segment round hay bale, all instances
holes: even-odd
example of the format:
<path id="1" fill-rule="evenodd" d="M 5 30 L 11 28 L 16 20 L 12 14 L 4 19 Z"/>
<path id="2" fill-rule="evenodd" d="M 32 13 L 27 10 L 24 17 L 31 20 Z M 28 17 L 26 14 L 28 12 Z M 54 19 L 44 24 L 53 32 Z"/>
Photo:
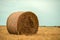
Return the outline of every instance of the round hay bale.
<path id="1" fill-rule="evenodd" d="M 17 33 L 22 34 L 33 34 L 37 33 L 39 24 L 38 21 L 38 19 L 36 15 L 32 12 L 15 12 L 13 13 L 8 17 L 7 22 L 7 29 L 9 33 L 14 34 L 19 34 Z"/>

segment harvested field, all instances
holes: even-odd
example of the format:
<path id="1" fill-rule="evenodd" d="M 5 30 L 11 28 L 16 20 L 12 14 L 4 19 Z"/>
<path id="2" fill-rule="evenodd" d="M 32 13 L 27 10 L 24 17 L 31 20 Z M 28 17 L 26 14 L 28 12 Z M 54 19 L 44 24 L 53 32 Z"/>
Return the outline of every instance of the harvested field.
<path id="1" fill-rule="evenodd" d="M 60 40 L 60 28 L 56 27 L 39 27 L 38 30 L 37 34 L 31 35 L 21 35 L 9 34 L 6 28 L 6 26 L 0 26 L 0 40 Z"/>

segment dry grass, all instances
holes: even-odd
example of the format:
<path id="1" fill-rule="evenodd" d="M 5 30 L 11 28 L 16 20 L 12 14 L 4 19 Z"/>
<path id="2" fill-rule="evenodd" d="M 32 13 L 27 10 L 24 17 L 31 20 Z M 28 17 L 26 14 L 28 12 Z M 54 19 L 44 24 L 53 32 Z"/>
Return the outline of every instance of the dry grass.
<path id="1" fill-rule="evenodd" d="M 39 27 L 37 34 L 33 35 L 25 36 L 27 35 L 17 35 L 9 34 L 7 31 L 6 27 L 4 27 L 0 26 L 0 40 L 60 40 L 60 28 L 56 27 Z"/>

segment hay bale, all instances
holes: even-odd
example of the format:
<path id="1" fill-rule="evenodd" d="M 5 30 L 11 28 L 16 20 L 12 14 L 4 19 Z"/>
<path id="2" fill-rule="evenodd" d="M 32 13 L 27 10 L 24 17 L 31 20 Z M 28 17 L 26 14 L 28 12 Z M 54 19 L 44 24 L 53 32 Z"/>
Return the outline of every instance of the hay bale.
<path id="1" fill-rule="evenodd" d="M 22 34 L 33 34 L 37 33 L 39 24 L 38 21 L 37 16 L 32 12 L 15 12 L 13 13 L 8 17 L 7 22 L 7 29 L 9 33 L 14 34 L 19 34 L 17 33 Z"/>

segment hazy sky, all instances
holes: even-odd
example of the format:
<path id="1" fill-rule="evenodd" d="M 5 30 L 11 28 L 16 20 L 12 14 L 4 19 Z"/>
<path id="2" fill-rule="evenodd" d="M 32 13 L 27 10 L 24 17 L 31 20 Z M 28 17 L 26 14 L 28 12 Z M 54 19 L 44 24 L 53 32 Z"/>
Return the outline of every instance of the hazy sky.
<path id="1" fill-rule="evenodd" d="M 37 16 L 39 20 L 39 25 L 44 26 L 42 25 L 51 26 L 60 26 L 60 0 L 0 0 L 0 25 L 6 25 L 6 22 L 9 15 L 14 12 L 19 11 L 30 11 L 34 12 Z"/>

